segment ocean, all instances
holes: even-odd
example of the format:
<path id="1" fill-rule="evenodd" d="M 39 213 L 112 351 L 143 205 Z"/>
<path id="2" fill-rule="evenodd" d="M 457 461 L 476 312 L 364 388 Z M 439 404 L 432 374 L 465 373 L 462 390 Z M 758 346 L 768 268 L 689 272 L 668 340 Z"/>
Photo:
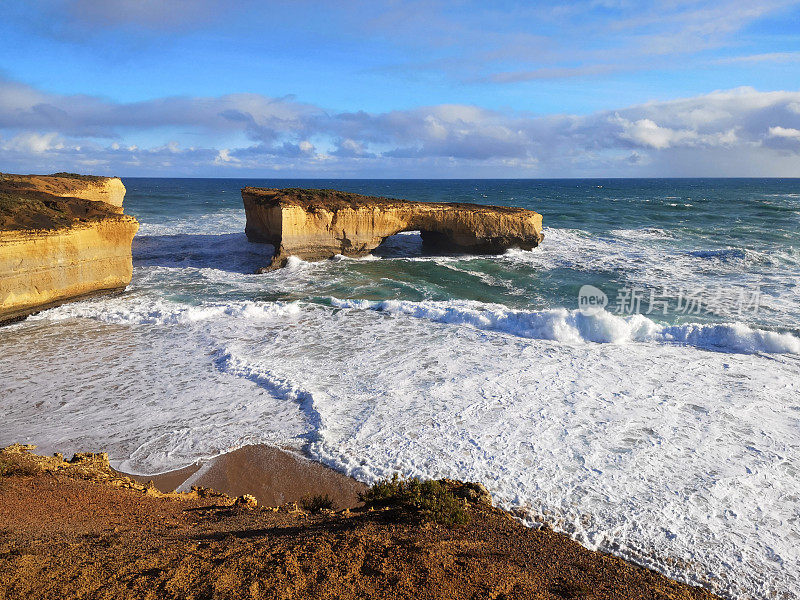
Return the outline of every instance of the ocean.
<path id="1" fill-rule="evenodd" d="M 497 502 L 533 526 L 544 523 L 592 548 L 613 552 L 683 581 L 707 586 L 730 598 L 794 598 L 800 591 L 800 180 L 757 179 L 549 180 L 326 180 L 126 179 L 125 209 L 142 223 L 133 247 L 134 279 L 125 294 L 64 305 L 0 330 L 0 445 L 30 441 L 46 452 L 109 451 L 115 466 L 130 473 L 157 474 L 255 442 L 292 448 L 367 483 L 394 474 L 453 478 L 483 482 Z M 424 256 L 418 232 L 391 237 L 370 257 L 309 263 L 293 259 L 286 268 L 258 276 L 252 273 L 269 262 L 270 246 L 246 242 L 242 186 L 328 188 L 424 201 L 458 201 L 532 208 L 544 215 L 544 243 L 533 251 L 511 250 L 501 256 Z"/>

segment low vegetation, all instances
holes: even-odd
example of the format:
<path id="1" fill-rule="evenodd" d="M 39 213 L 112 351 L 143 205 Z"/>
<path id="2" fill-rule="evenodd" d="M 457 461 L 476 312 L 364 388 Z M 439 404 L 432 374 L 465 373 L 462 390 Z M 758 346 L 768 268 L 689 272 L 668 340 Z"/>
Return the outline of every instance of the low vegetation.
<path id="1" fill-rule="evenodd" d="M 313 513 L 318 513 L 324 510 L 334 510 L 334 503 L 328 494 L 320 494 L 303 498 L 300 502 L 302 508 L 306 511 Z"/>
<path id="2" fill-rule="evenodd" d="M 52 177 L 56 177 L 76 179 L 84 181 L 96 181 L 104 179 L 102 176 L 88 175 L 66 172 L 59 172 L 49 175 Z"/>
<path id="3" fill-rule="evenodd" d="M 450 527 L 467 524 L 470 519 L 465 500 L 456 496 L 444 482 L 437 480 L 421 480 L 417 478 L 399 478 L 396 474 L 390 479 L 380 481 L 359 495 L 359 499 L 369 507 L 397 506 L 417 514 L 427 521 Z"/>

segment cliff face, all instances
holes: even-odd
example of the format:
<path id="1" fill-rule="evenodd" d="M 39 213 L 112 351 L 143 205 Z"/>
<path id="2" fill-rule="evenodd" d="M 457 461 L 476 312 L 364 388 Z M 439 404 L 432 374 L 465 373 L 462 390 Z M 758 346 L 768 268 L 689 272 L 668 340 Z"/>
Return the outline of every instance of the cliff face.
<path id="1" fill-rule="evenodd" d="M 46 176 L 0 175 L 0 323 L 16 320 L 37 311 L 86 296 L 124 289 L 132 279 L 131 243 L 139 224 L 133 217 L 122 214 L 122 201 L 125 189 L 120 179 L 68 175 Z"/>
<path id="2" fill-rule="evenodd" d="M 283 266 L 290 255 L 306 260 L 330 258 L 338 254 L 349 256 L 362 256 L 371 252 L 387 237 L 403 231 L 421 231 L 424 244 L 441 249 L 474 253 L 501 253 L 512 247 L 531 249 L 542 241 L 542 216 L 534 211 L 518 208 L 448 203 L 426 203 L 367 196 L 329 190 L 274 189 L 244 188 L 242 194 L 247 218 L 246 231 L 249 240 L 269 243 L 275 246 L 276 252 L 269 269 Z"/>

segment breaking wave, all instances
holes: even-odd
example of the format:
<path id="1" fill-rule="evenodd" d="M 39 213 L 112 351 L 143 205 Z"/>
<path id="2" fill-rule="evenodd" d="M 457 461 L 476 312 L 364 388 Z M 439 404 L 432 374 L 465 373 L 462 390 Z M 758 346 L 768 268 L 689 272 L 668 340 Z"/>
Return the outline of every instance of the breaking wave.
<path id="1" fill-rule="evenodd" d="M 392 300 L 380 301 L 331 299 L 331 305 L 341 308 L 374 310 L 394 315 L 404 315 L 449 324 L 467 325 L 480 329 L 505 333 L 525 338 L 550 340 L 568 343 L 612 343 L 645 342 L 686 344 L 701 349 L 745 354 L 764 353 L 781 353 L 800 354 L 800 339 L 792 334 L 755 329 L 741 323 L 661 325 L 642 315 L 618 316 L 605 311 L 590 315 L 563 308 L 538 311 L 511 310 L 503 306 L 470 301 L 429 301 L 417 302 Z"/>
<path id="2" fill-rule="evenodd" d="M 112 324 L 125 325 L 185 325 L 222 318 L 235 318 L 251 320 L 272 319 L 298 313 L 300 309 L 297 302 L 284 303 L 245 301 L 229 303 L 210 303 L 194 306 L 170 302 L 165 300 L 139 299 L 126 299 L 125 303 L 112 300 L 98 301 L 65 305 L 31 318 L 33 320 L 40 319 L 61 320 L 73 318 L 89 318 Z"/>

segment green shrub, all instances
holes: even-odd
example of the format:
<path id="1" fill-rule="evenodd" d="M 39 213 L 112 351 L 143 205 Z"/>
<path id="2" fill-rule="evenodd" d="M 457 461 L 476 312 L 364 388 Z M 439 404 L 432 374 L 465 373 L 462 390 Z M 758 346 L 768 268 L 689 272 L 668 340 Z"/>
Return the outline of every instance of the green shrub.
<path id="1" fill-rule="evenodd" d="M 95 181 L 103 178 L 101 176 L 91 175 L 87 175 L 75 173 L 65 172 L 60 172 L 49 175 L 52 177 L 57 177 L 66 178 L 77 179 L 85 181 Z"/>
<path id="2" fill-rule="evenodd" d="M 359 493 L 359 500 L 369 506 L 389 504 L 400 499 L 404 493 L 404 486 L 407 480 L 403 480 L 399 479 L 398 475 L 395 473 L 391 479 L 381 480 L 376 483 L 365 491 Z"/>
<path id="3" fill-rule="evenodd" d="M 334 507 L 333 501 L 328 494 L 322 494 L 305 497 L 300 502 L 302 508 L 308 512 L 317 513 L 323 510 L 332 510 Z"/>
<path id="4" fill-rule="evenodd" d="M 385 506 L 396 505 L 409 510 L 418 514 L 425 520 L 447 526 L 463 525 L 469 521 L 469 514 L 466 509 L 464 501 L 455 496 L 450 488 L 442 482 L 437 480 L 421 480 L 417 478 L 400 479 L 396 474 L 390 479 L 379 481 L 370 488 L 359 494 L 359 499 L 368 506 Z"/>

